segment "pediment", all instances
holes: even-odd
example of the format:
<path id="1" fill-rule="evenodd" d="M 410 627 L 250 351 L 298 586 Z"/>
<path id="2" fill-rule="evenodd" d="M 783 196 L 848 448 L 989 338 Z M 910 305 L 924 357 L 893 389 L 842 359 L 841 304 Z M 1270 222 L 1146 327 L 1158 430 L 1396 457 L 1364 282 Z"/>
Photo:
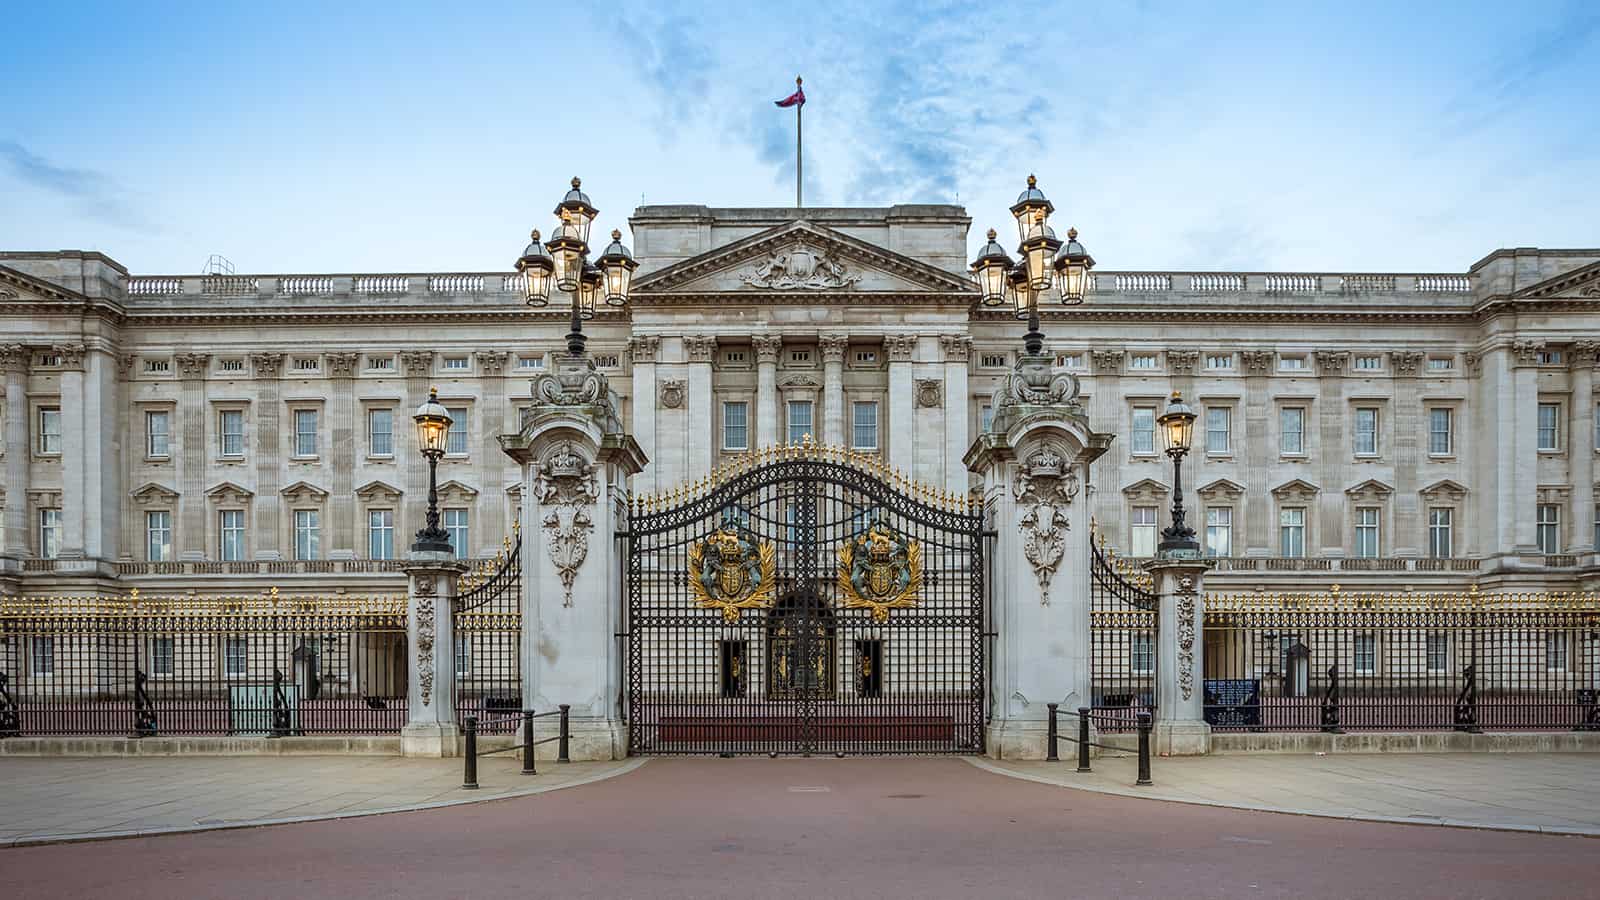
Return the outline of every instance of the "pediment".
<path id="1" fill-rule="evenodd" d="M 1458 502 L 1464 498 L 1468 492 L 1468 488 L 1456 481 L 1449 479 L 1441 479 L 1421 489 L 1419 493 L 1425 500 L 1434 502 L 1443 501 Z"/>
<path id="2" fill-rule="evenodd" d="M 59 286 L 25 274 L 12 268 L 0 266 L 0 302 L 9 303 L 48 303 L 77 302 L 83 299 L 82 295 L 66 290 Z"/>
<path id="3" fill-rule="evenodd" d="M 399 499 L 403 493 L 400 489 L 380 480 L 374 480 L 365 484 L 354 492 L 357 497 L 365 501 L 382 500 L 394 501 Z"/>
<path id="4" fill-rule="evenodd" d="M 207 490 L 204 495 L 218 503 L 245 503 L 253 497 L 253 492 L 242 486 L 230 481 L 224 481 Z"/>
<path id="5" fill-rule="evenodd" d="M 280 493 L 283 497 L 292 501 L 321 501 L 327 498 L 328 492 L 305 481 L 298 481 L 280 490 Z"/>
<path id="6" fill-rule="evenodd" d="M 1512 299 L 1600 299 L 1600 262 L 1595 262 L 1545 280 L 1512 293 Z"/>
<path id="7" fill-rule="evenodd" d="M 453 502 L 461 502 L 473 500 L 478 494 L 477 490 L 457 480 L 450 480 L 438 485 L 437 491 L 440 499 Z"/>
<path id="8" fill-rule="evenodd" d="M 1153 479 L 1146 478 L 1127 486 L 1122 489 L 1123 494 L 1131 501 L 1146 500 L 1159 500 L 1165 498 L 1171 490 L 1167 485 Z"/>
<path id="9" fill-rule="evenodd" d="M 638 278 L 630 295 L 642 303 L 665 303 L 708 295 L 736 292 L 807 302 L 829 297 L 839 300 L 877 295 L 885 299 L 897 296 L 975 295 L 975 287 L 967 278 L 804 219 L 766 230 Z"/>
<path id="10" fill-rule="evenodd" d="M 1385 500 L 1394 493 L 1394 487 L 1376 479 L 1369 479 L 1345 489 L 1346 496 L 1356 500 Z"/>
<path id="11" fill-rule="evenodd" d="M 1301 501 L 1310 500 L 1320 493 L 1319 487 L 1302 479 L 1293 479 L 1271 490 L 1272 495 L 1280 500 Z"/>
<path id="12" fill-rule="evenodd" d="M 1196 490 L 1197 495 L 1206 500 L 1234 499 L 1245 494 L 1245 486 L 1226 478 L 1220 478 Z"/>
<path id="13" fill-rule="evenodd" d="M 156 482 L 149 482 L 130 492 L 130 496 L 138 503 L 143 505 L 175 503 L 179 496 L 178 492 Z"/>

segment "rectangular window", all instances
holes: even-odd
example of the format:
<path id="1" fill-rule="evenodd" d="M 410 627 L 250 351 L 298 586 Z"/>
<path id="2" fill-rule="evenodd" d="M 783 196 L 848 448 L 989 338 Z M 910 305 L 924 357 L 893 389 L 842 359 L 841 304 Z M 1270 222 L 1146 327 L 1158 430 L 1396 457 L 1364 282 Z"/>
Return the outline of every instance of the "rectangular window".
<path id="1" fill-rule="evenodd" d="M 170 456 L 170 414 L 166 411 L 151 411 L 146 413 L 147 457 L 164 458 Z"/>
<path id="2" fill-rule="evenodd" d="M 61 411 L 59 407 L 41 407 L 38 411 L 38 429 L 37 452 L 40 454 L 57 455 L 61 453 L 62 430 L 61 417 Z"/>
<path id="3" fill-rule="evenodd" d="M 1134 455 L 1153 455 L 1155 451 L 1155 407 L 1137 406 L 1132 410 L 1131 450 Z"/>
<path id="4" fill-rule="evenodd" d="M 1003 354 L 982 354 L 980 360 L 980 366 L 990 368 L 1001 368 L 1006 366 L 1008 362 L 1008 355 Z"/>
<path id="5" fill-rule="evenodd" d="M 1537 363 L 1540 365 L 1560 365 L 1563 360 L 1563 354 L 1559 351 L 1538 351 L 1537 356 Z"/>
<path id="6" fill-rule="evenodd" d="M 813 426 L 813 402 L 808 400 L 792 400 L 787 403 L 788 421 L 788 444 L 801 444 L 808 435 L 815 437 Z"/>
<path id="7" fill-rule="evenodd" d="M 1151 557 L 1155 555 L 1157 540 L 1157 522 L 1158 508 L 1153 506 L 1138 506 L 1131 509 L 1132 517 L 1130 531 L 1130 555 L 1137 558 Z"/>
<path id="8" fill-rule="evenodd" d="M 518 360 L 518 367 L 524 369 L 542 369 L 544 366 L 544 356 L 519 355 Z"/>
<path id="9" fill-rule="evenodd" d="M 1288 507 L 1280 510 L 1280 556 L 1294 558 L 1304 557 L 1306 536 L 1305 509 L 1300 507 Z"/>
<path id="10" fill-rule="evenodd" d="M 224 676 L 229 677 L 245 677 L 248 673 L 248 638 L 241 636 L 229 636 L 224 638 Z"/>
<path id="11" fill-rule="evenodd" d="M 304 509 L 294 511 L 295 543 L 295 559 L 300 560 L 315 560 L 320 558 L 320 511 L 312 509 Z"/>
<path id="12" fill-rule="evenodd" d="M 1370 633 L 1359 633 L 1354 636 L 1354 669 L 1357 674 L 1371 674 L 1376 672 L 1376 635 Z"/>
<path id="13" fill-rule="evenodd" d="M 1594 512 L 1594 545 L 1597 550 L 1600 550 L 1600 504 L 1596 504 Z"/>
<path id="14" fill-rule="evenodd" d="M 1155 652 L 1153 636 L 1150 632 L 1133 632 L 1131 636 L 1129 652 L 1129 667 L 1132 674 L 1150 674 L 1154 672 L 1155 666 Z"/>
<path id="15" fill-rule="evenodd" d="M 39 525 L 39 545 L 41 558 L 52 559 L 59 557 L 62 521 L 60 508 L 41 508 L 40 512 Z"/>
<path id="16" fill-rule="evenodd" d="M 1453 554 L 1453 509 L 1439 507 L 1429 509 L 1429 556 L 1437 559 L 1450 558 Z"/>
<path id="17" fill-rule="evenodd" d="M 1427 360 L 1426 367 L 1428 371 L 1447 371 L 1453 369 L 1453 358 L 1430 358 Z"/>
<path id="18" fill-rule="evenodd" d="M 1442 672 L 1448 669 L 1448 658 L 1449 636 L 1444 632 L 1429 632 L 1426 641 L 1426 667 L 1428 672 Z"/>
<path id="19" fill-rule="evenodd" d="M 1280 410 L 1280 453 L 1287 455 L 1301 455 L 1305 453 L 1304 430 L 1305 410 L 1301 407 L 1286 407 Z"/>
<path id="20" fill-rule="evenodd" d="M 1226 407 L 1208 407 L 1206 411 L 1206 453 L 1211 454 L 1227 454 L 1230 450 L 1231 409 Z"/>
<path id="21" fill-rule="evenodd" d="M 1565 671 L 1568 667 L 1568 638 L 1565 632 L 1554 631 L 1545 633 L 1545 664 L 1548 671 Z"/>
<path id="22" fill-rule="evenodd" d="M 1154 354 L 1134 354 L 1130 356 L 1129 369 L 1140 370 L 1152 370 L 1158 367 L 1157 363 L 1158 357 Z"/>
<path id="23" fill-rule="evenodd" d="M 470 633 L 457 633 L 454 641 L 455 659 L 457 678 L 463 678 L 472 674 L 473 660 L 473 647 Z"/>
<path id="24" fill-rule="evenodd" d="M 294 370 L 304 372 L 315 372 L 319 370 L 319 358 L 315 357 L 298 357 L 294 359 Z"/>
<path id="25" fill-rule="evenodd" d="M 1370 371 L 1382 370 L 1382 356 L 1370 355 L 1355 357 L 1354 366 L 1355 370 Z"/>
<path id="26" fill-rule="evenodd" d="M 1308 368 L 1307 359 L 1303 356 L 1284 356 L 1280 358 L 1280 370 L 1287 371 L 1303 371 Z"/>
<path id="27" fill-rule="evenodd" d="M 446 371 L 465 371 L 469 369 L 469 362 L 467 357 L 445 357 L 443 367 Z"/>
<path id="28" fill-rule="evenodd" d="M 393 409 L 373 409 L 368 411 L 369 447 L 369 456 L 389 457 L 394 455 L 393 436 Z"/>
<path id="29" fill-rule="evenodd" d="M 448 508 L 443 511 L 443 527 L 447 534 L 452 548 L 458 558 L 467 558 L 469 551 L 468 510 L 464 508 Z"/>
<path id="30" fill-rule="evenodd" d="M 620 354 L 613 353 L 609 354 L 594 354 L 593 359 L 596 366 L 602 368 L 616 368 L 620 367 Z"/>
<path id="31" fill-rule="evenodd" d="M 1552 403 L 1540 403 L 1537 409 L 1537 450 L 1542 451 L 1559 451 L 1560 427 L 1559 429 L 1560 404 Z"/>
<path id="32" fill-rule="evenodd" d="M 148 652 L 150 674 L 157 676 L 170 676 L 175 674 L 175 639 L 170 637 L 155 636 L 150 638 Z"/>
<path id="33" fill-rule="evenodd" d="M 853 355 L 854 362 L 858 364 L 876 364 L 878 357 L 877 350 L 856 350 Z"/>
<path id="34" fill-rule="evenodd" d="M 369 559 L 394 559 L 394 532 L 393 509 L 369 510 Z"/>
<path id="35" fill-rule="evenodd" d="M 812 361 L 812 350 L 808 349 L 794 349 L 789 352 L 790 364 L 797 364 L 810 365 Z"/>
<path id="36" fill-rule="evenodd" d="M 1233 358 L 1232 354 L 1207 354 L 1205 358 L 1205 368 L 1208 370 L 1231 370 L 1233 367 Z"/>
<path id="37" fill-rule="evenodd" d="M 172 557 L 172 544 L 171 515 L 170 511 L 151 511 L 146 513 L 147 557 L 149 562 L 161 562 L 170 561 Z"/>
<path id="38" fill-rule="evenodd" d="M 219 414 L 219 453 L 225 457 L 240 457 L 244 455 L 244 414 L 242 410 L 222 410 Z"/>
<path id="39" fill-rule="evenodd" d="M 747 669 L 746 642 L 741 640 L 721 640 L 719 644 L 720 696 L 724 698 L 737 698 L 746 696 Z"/>
<path id="40" fill-rule="evenodd" d="M 243 372 L 245 368 L 243 359 L 222 359 L 219 366 L 221 372 Z"/>
<path id="41" fill-rule="evenodd" d="M 294 411 L 294 455 L 298 457 L 315 457 L 318 451 L 318 414 L 316 410 L 299 409 Z"/>
<path id="42" fill-rule="evenodd" d="M 447 455 L 466 455 L 468 451 L 468 409 L 463 407 L 447 408 L 448 413 L 452 420 L 447 434 L 446 451 Z"/>
<path id="43" fill-rule="evenodd" d="M 1354 453 L 1359 456 L 1375 456 L 1378 452 L 1378 409 L 1371 407 L 1357 407 L 1355 411 L 1355 436 Z"/>
<path id="44" fill-rule="evenodd" d="M 158 373 L 170 373 L 171 369 L 171 364 L 170 360 L 162 359 L 145 359 L 143 368 L 144 372 L 153 374 Z"/>
<path id="45" fill-rule="evenodd" d="M 395 367 L 395 361 L 393 356 L 368 356 L 368 368 L 372 370 L 385 371 L 392 371 Z"/>
<path id="46" fill-rule="evenodd" d="M 243 510 L 224 510 L 219 512 L 219 558 L 224 561 L 238 561 L 245 559 L 244 520 Z"/>
<path id="47" fill-rule="evenodd" d="M 54 636 L 40 635 L 31 636 L 30 644 L 31 674 L 40 677 L 54 676 Z"/>
<path id="48" fill-rule="evenodd" d="M 784 520 L 786 539 L 791 545 L 797 541 L 797 532 L 795 526 L 797 515 L 797 509 L 795 504 L 791 502 L 785 505 L 784 512 Z"/>
<path id="49" fill-rule="evenodd" d="M 985 433 L 989 431 L 993 420 L 993 408 L 990 404 L 985 404 L 980 407 L 980 430 Z"/>
<path id="50" fill-rule="evenodd" d="M 723 428 L 722 449 L 729 451 L 741 451 L 749 449 L 748 438 L 748 403 L 741 401 L 724 401 L 723 406 Z"/>
<path id="51" fill-rule="evenodd" d="M 1072 369 L 1081 369 L 1083 366 L 1083 357 L 1082 353 L 1063 353 L 1056 356 L 1056 366 Z"/>
<path id="52" fill-rule="evenodd" d="M 1206 511 L 1206 552 L 1209 557 L 1231 557 L 1231 517 L 1232 509 L 1228 507 L 1208 507 Z"/>
<path id="53" fill-rule="evenodd" d="M 874 401 L 852 403 L 852 445 L 854 449 L 876 450 L 878 446 L 878 404 Z"/>
<path id="54" fill-rule="evenodd" d="M 1380 509 L 1373 507 L 1361 507 L 1356 509 L 1355 540 L 1354 555 L 1359 558 L 1376 558 L 1379 554 L 1380 540 L 1379 521 Z"/>
<path id="55" fill-rule="evenodd" d="M 1453 446 L 1453 411 L 1448 408 L 1430 408 L 1429 413 L 1429 454 L 1436 456 L 1451 455 Z"/>
<path id="56" fill-rule="evenodd" d="M 1537 508 L 1536 528 L 1538 549 L 1541 553 L 1549 555 L 1559 553 L 1560 537 L 1560 509 L 1558 505 L 1552 504 L 1540 504 Z"/>

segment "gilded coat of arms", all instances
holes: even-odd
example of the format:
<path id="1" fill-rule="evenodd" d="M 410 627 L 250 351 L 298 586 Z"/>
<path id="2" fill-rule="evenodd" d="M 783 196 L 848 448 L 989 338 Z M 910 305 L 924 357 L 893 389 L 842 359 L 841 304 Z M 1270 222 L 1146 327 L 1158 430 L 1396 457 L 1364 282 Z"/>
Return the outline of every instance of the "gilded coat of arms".
<path id="1" fill-rule="evenodd" d="M 865 532 L 844 543 L 839 549 L 837 584 L 844 608 L 871 608 L 874 622 L 887 622 L 890 609 L 916 607 L 923 584 L 921 546 L 917 541 L 904 538 L 880 518 Z"/>
<path id="2" fill-rule="evenodd" d="M 776 550 L 772 542 L 759 542 L 748 531 L 729 524 L 712 533 L 705 541 L 691 546 L 688 552 L 688 572 L 690 589 L 700 608 L 721 610 L 725 621 L 732 624 L 739 618 L 741 610 L 772 607 L 776 583 Z"/>

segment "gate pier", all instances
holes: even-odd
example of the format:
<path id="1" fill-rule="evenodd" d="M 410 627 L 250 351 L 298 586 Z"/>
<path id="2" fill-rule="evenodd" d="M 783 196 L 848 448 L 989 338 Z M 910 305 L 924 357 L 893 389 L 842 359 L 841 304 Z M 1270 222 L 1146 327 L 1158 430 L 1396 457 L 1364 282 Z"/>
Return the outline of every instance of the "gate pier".
<path id="1" fill-rule="evenodd" d="M 1157 658 L 1156 705 L 1153 752 L 1165 756 L 1207 755 L 1210 751 L 1211 728 L 1204 718 L 1204 635 L 1205 599 L 1203 587 L 1204 574 L 1214 563 L 1203 559 L 1158 558 L 1144 565 L 1152 576 L 1158 600 Z"/>
<path id="2" fill-rule="evenodd" d="M 407 645 L 412 656 L 407 662 L 408 720 L 401 732 L 402 754 L 409 757 L 448 757 L 457 755 L 461 733 L 456 723 L 454 637 L 452 607 L 459 577 L 468 567 L 448 552 L 411 550 L 406 566 L 409 582 L 407 605 Z"/>

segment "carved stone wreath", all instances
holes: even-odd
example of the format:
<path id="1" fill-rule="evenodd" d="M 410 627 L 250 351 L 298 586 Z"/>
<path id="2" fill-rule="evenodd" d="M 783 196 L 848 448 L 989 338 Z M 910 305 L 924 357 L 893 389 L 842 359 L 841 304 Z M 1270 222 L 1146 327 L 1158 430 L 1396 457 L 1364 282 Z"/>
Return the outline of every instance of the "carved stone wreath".
<path id="1" fill-rule="evenodd" d="M 686 380 L 680 379 L 665 379 L 662 383 L 660 393 L 660 403 L 664 408 L 676 409 L 683 406 L 686 396 Z"/>
<path id="2" fill-rule="evenodd" d="M 942 395 L 942 382 L 937 379 L 916 379 L 916 398 L 917 406 L 923 408 L 937 408 L 941 405 Z"/>

